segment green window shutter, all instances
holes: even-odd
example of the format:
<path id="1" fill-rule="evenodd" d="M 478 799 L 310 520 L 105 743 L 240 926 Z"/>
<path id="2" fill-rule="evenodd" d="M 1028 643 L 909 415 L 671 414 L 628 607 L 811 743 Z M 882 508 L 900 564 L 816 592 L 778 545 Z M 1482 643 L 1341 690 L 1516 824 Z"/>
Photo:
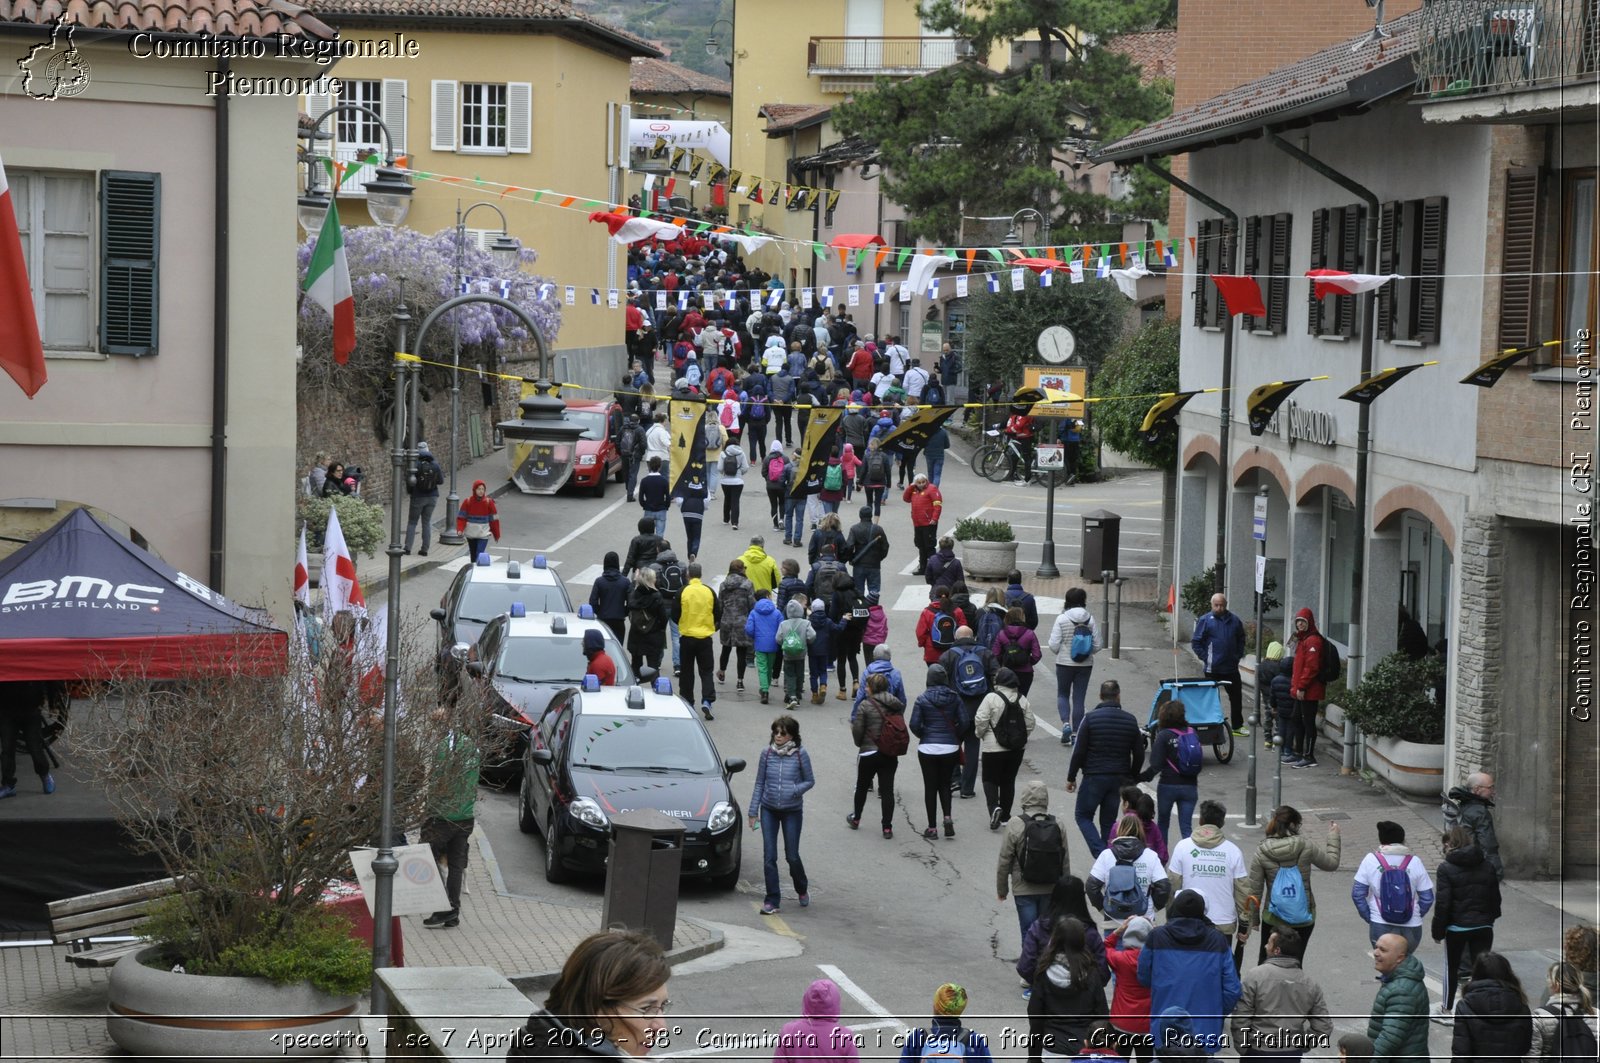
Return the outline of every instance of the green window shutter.
<path id="1" fill-rule="evenodd" d="M 103 171 L 101 177 L 100 341 L 102 353 L 141 356 L 158 353 L 160 176 L 157 172 Z"/>
<path id="2" fill-rule="evenodd" d="M 1419 264 L 1420 278 L 1416 281 L 1417 293 L 1417 305 L 1415 339 L 1427 344 L 1440 343 L 1440 327 L 1447 213 L 1447 197 L 1432 197 L 1422 200 Z"/>

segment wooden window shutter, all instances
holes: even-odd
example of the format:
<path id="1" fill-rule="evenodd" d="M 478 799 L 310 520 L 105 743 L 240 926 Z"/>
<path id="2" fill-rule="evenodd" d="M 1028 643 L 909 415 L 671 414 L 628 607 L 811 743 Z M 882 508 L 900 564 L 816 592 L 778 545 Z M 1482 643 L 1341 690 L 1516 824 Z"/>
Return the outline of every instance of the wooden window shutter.
<path id="1" fill-rule="evenodd" d="M 1290 266 L 1291 231 L 1292 215 L 1288 213 L 1279 213 L 1272 220 L 1268 270 L 1271 276 L 1265 288 L 1267 315 L 1267 328 L 1275 334 L 1284 334 L 1287 329 L 1287 302 Z"/>
<path id="2" fill-rule="evenodd" d="M 1527 346 L 1534 341 L 1538 293 L 1538 279 L 1536 274 L 1538 235 L 1539 173 L 1537 169 L 1527 168 L 1507 171 L 1502 250 L 1498 347 L 1505 349 Z"/>
<path id="3" fill-rule="evenodd" d="M 1350 204 L 1341 211 L 1340 254 L 1340 269 L 1352 272 L 1361 272 L 1364 268 L 1362 262 L 1364 207 L 1358 204 Z M 1336 334 L 1347 338 L 1357 335 L 1357 323 L 1358 298 L 1352 295 L 1335 297 L 1337 324 Z"/>
<path id="4" fill-rule="evenodd" d="M 393 139 L 393 150 L 398 154 L 407 154 L 407 81 L 403 79 L 383 79 L 381 90 L 381 109 L 384 123 Z"/>
<path id="5" fill-rule="evenodd" d="M 434 80 L 431 84 L 432 107 L 431 114 L 431 149 L 441 151 L 455 151 L 460 120 L 457 101 L 458 85 L 454 80 Z"/>
<path id="6" fill-rule="evenodd" d="M 1215 227 L 1220 223 L 1207 219 L 1198 222 L 1196 236 L 1196 272 L 1194 294 L 1194 324 L 1198 327 L 1205 327 L 1209 322 L 1208 303 L 1215 300 L 1210 291 L 1215 288 L 1208 275 L 1213 269 Z"/>
<path id="7" fill-rule="evenodd" d="M 510 82 L 507 86 L 507 153 L 531 154 L 532 130 L 532 83 Z"/>
<path id="8" fill-rule="evenodd" d="M 1424 198 L 1421 207 L 1421 223 L 1418 271 L 1421 275 L 1415 283 L 1417 303 L 1414 338 L 1422 343 L 1437 344 L 1440 340 L 1440 329 L 1447 216 L 1447 196 Z"/>
<path id="9" fill-rule="evenodd" d="M 1400 220 L 1400 203 L 1391 201 L 1381 204 L 1378 273 L 1386 275 L 1396 272 L 1397 242 L 1397 226 Z M 1401 283 L 1391 282 L 1380 288 L 1377 293 L 1376 320 L 1377 339 L 1394 340 L 1395 294 Z"/>
<path id="10" fill-rule="evenodd" d="M 1261 216 L 1252 216 L 1245 219 L 1244 228 L 1244 239 L 1243 262 L 1240 272 L 1244 275 L 1255 276 L 1262 272 L 1260 265 L 1261 231 L 1265 219 Z M 1259 327 L 1258 319 L 1248 314 L 1242 314 L 1242 329 L 1249 331 Z"/>
<path id="11" fill-rule="evenodd" d="M 107 170 L 101 173 L 100 202 L 101 213 L 100 332 L 102 353 L 141 356 L 158 354 L 160 206 L 160 173 Z"/>
<path id="12" fill-rule="evenodd" d="M 1325 208 L 1318 208 L 1312 214 L 1310 269 L 1326 268 L 1327 230 L 1330 212 Z M 1323 330 L 1324 300 L 1316 297 L 1314 285 L 1308 285 L 1308 332 L 1312 335 L 1321 335 Z"/>

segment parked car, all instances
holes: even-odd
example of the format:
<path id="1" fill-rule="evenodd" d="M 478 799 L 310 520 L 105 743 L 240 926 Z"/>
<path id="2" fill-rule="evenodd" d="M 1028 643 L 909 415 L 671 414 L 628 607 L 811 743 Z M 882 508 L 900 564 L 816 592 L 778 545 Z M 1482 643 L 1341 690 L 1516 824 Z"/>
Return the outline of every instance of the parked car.
<path id="1" fill-rule="evenodd" d="M 496 616 L 509 612 L 513 602 L 521 602 L 526 613 L 571 612 L 573 607 L 563 581 L 548 565 L 543 555 L 536 555 L 530 564 L 508 559 L 494 560 L 482 554 L 476 564 L 463 566 L 441 599 L 439 607 L 430 611 L 430 616 L 439 624 L 437 658 L 442 671 L 450 681 L 458 677 L 460 661 L 465 660 L 468 648 L 477 641 L 485 625 Z"/>
<path id="2" fill-rule="evenodd" d="M 658 677 L 651 686 L 590 687 L 563 691 L 549 704 L 531 730 L 522 783 L 519 825 L 524 832 L 543 834 L 547 880 L 560 883 L 575 873 L 602 874 L 608 857 L 612 815 L 641 808 L 654 809 L 681 822 L 685 828 L 681 877 L 708 880 L 714 887 L 731 891 L 738 883 L 742 851 L 742 815 L 729 781 L 747 765 L 739 758 L 722 759 L 697 713 L 672 691 L 670 680 Z"/>
<path id="3" fill-rule="evenodd" d="M 569 485 L 592 490 L 596 496 L 603 497 L 609 482 L 625 480 L 625 466 L 616 443 L 623 422 L 622 407 L 614 400 L 591 401 L 567 400 L 564 420 L 582 425 L 583 431 L 576 445 L 576 452 Z"/>

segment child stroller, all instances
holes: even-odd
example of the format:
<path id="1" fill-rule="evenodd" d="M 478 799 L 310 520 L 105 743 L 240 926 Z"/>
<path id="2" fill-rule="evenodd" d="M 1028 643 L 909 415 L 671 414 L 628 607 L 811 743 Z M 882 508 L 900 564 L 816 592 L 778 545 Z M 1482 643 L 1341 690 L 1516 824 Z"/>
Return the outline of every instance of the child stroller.
<path id="1" fill-rule="evenodd" d="M 1152 733 L 1156 730 L 1159 712 L 1162 706 L 1175 698 L 1183 704 L 1187 721 L 1196 732 L 1201 742 L 1211 746 L 1218 762 L 1224 764 L 1230 762 L 1234 751 L 1233 733 L 1223 715 L 1221 683 L 1206 678 L 1168 678 L 1161 681 L 1152 704 L 1146 728 Z"/>

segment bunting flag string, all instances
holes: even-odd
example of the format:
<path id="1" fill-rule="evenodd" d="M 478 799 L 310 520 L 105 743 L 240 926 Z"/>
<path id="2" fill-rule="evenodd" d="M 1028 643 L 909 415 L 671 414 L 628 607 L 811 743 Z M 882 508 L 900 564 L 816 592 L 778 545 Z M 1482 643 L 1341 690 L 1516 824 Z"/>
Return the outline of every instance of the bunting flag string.
<path id="1" fill-rule="evenodd" d="M 1558 346 L 1564 341 L 1558 340 L 1550 340 L 1539 344 L 1517 348 L 1503 349 L 1458 382 L 1488 388 L 1494 386 L 1507 369 L 1522 359 L 1546 347 Z"/>
<path id="2" fill-rule="evenodd" d="M 1140 426 L 1139 430 L 1147 442 L 1153 444 L 1158 442 L 1166 433 L 1176 430 L 1178 414 L 1188 401 L 1203 391 L 1196 390 L 1168 394 L 1159 399 L 1147 412 Z"/>
<path id="3" fill-rule="evenodd" d="M 1284 381 L 1275 381 L 1258 386 L 1249 393 L 1247 405 L 1250 434 L 1256 436 L 1262 435 L 1279 407 L 1295 389 L 1315 379 L 1329 379 L 1325 376 Z"/>
<path id="4" fill-rule="evenodd" d="M 1362 405 L 1369 405 L 1402 378 L 1418 369 L 1439 364 L 1436 360 L 1396 367 L 1382 369 L 1342 394 L 1340 398 Z"/>

